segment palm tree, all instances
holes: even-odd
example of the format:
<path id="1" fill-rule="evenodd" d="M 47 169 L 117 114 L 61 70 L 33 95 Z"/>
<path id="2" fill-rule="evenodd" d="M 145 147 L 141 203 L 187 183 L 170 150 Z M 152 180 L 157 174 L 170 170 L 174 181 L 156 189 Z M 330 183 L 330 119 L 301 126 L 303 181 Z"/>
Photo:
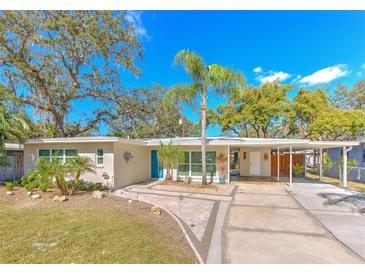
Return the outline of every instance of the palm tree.
<path id="1" fill-rule="evenodd" d="M 36 168 L 30 171 L 27 176 L 29 179 L 37 181 L 38 183 L 41 182 L 51 184 L 55 181 L 57 187 L 63 195 L 67 195 L 68 191 L 66 182 L 65 178 L 65 174 L 70 171 L 68 166 L 64 164 L 56 158 L 49 159 L 43 158 L 39 158 L 37 162 Z"/>
<path id="2" fill-rule="evenodd" d="M 23 112 L 17 112 L 10 110 L 2 100 L 0 100 L 1 104 L 0 105 L 0 166 L 7 164 L 5 158 L 5 142 L 8 140 L 15 140 L 22 141 L 25 133 L 29 128 L 28 122 Z"/>
<path id="3" fill-rule="evenodd" d="M 75 173 L 75 177 L 72 183 L 72 186 L 70 192 L 70 196 L 74 192 L 77 187 L 77 184 L 79 180 L 82 173 L 89 172 L 94 172 L 95 174 L 95 165 L 92 160 L 88 157 L 86 157 L 76 156 L 69 164 L 69 169 L 73 172 Z"/>
<path id="4" fill-rule="evenodd" d="M 207 109 L 207 94 L 209 90 L 221 94 L 234 94 L 240 91 L 244 84 L 244 78 L 242 74 L 220 65 L 216 64 L 206 65 L 202 57 L 190 50 L 182 50 L 175 55 L 174 64 L 178 64 L 182 65 L 192 80 L 192 83 L 186 84 L 179 84 L 173 87 L 169 92 L 165 100 L 170 101 L 178 101 L 187 103 L 198 113 L 200 113 L 201 129 L 201 136 L 202 168 L 202 185 L 207 185 L 206 172 L 206 131 Z M 195 104 L 198 97 L 200 100 L 200 107 Z"/>
<path id="5" fill-rule="evenodd" d="M 169 144 L 165 145 L 161 143 L 161 144 L 158 150 L 158 154 L 157 154 L 159 162 L 161 162 L 164 167 L 166 168 L 167 172 L 166 176 L 166 180 L 172 180 L 172 172 L 173 168 L 177 166 L 179 162 L 183 159 L 184 155 L 183 149 L 179 146 L 175 146 L 170 142 Z"/>

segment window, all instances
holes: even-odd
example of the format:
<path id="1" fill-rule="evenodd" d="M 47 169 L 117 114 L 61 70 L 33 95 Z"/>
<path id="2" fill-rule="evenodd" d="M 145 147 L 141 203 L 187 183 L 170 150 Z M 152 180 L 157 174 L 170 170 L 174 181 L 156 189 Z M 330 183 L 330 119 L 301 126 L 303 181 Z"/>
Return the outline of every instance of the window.
<path id="1" fill-rule="evenodd" d="M 201 152 L 195 151 L 194 151 L 190 153 L 190 162 L 191 168 L 190 172 L 191 176 L 201 176 L 202 174 L 202 161 Z M 210 176 L 215 176 L 216 174 L 216 152 L 212 151 L 206 153 L 206 167 L 207 175 Z M 184 152 L 185 155 L 183 163 L 179 163 L 179 175 L 181 175 L 185 176 L 189 174 L 189 152 Z"/>
<path id="2" fill-rule="evenodd" d="M 69 163 L 70 162 L 77 157 L 77 150 L 73 149 L 66 149 L 65 152 L 65 159 L 66 163 Z"/>
<path id="3" fill-rule="evenodd" d="M 39 157 L 44 158 L 50 160 L 50 150 L 39 150 Z"/>
<path id="4" fill-rule="evenodd" d="M 103 158 L 104 152 L 103 154 L 103 149 L 97 149 L 97 156 L 96 154 L 97 158 L 96 161 L 97 165 L 103 165 Z"/>
<path id="5" fill-rule="evenodd" d="M 56 150 L 52 150 L 52 155 L 51 153 L 52 157 L 51 156 L 52 160 L 54 160 L 58 161 L 62 163 L 64 162 L 63 151 L 62 149 L 54 149 Z"/>
<path id="6" fill-rule="evenodd" d="M 189 168 L 190 156 L 189 152 L 184 152 L 184 158 L 182 162 L 178 164 L 178 176 L 188 176 L 189 174 Z"/>
<path id="7" fill-rule="evenodd" d="M 62 163 L 69 162 L 77 156 L 77 150 L 75 149 L 65 149 L 67 150 L 61 149 L 54 149 L 50 150 L 39 150 L 39 157 L 48 159 L 49 160 L 56 160 Z"/>

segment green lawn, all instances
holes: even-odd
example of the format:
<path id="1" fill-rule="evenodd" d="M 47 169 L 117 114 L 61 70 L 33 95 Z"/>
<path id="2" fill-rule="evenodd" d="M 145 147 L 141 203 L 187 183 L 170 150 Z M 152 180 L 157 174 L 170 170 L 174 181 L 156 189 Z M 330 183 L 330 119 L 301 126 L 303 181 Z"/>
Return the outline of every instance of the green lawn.
<path id="1" fill-rule="evenodd" d="M 365 192 L 365 184 L 351 181 L 348 181 L 347 186 L 348 189 L 354 190 L 362 192 Z M 322 182 L 332 184 L 338 186 L 340 186 L 340 182 L 338 178 L 334 178 L 323 176 L 322 181 Z M 309 172 L 307 172 L 307 177 L 310 179 L 315 180 L 319 180 L 319 175 Z"/>
<path id="2" fill-rule="evenodd" d="M 163 218 L 161 217 L 148 217 L 147 208 L 138 208 L 125 210 L 111 206 L 116 200 L 110 201 L 110 197 L 99 200 L 92 199 L 88 195 L 88 200 L 75 203 L 71 200 L 61 204 L 50 201 L 36 201 L 29 201 L 30 205 L 25 205 L 24 200 L 31 198 L 24 198 L 21 205 L 17 202 L 10 201 L 14 197 L 5 197 L 2 191 L 0 201 L 0 241 L 1 245 L 0 254 L 0 263 L 195 263 L 195 259 L 180 236 L 172 237 L 171 224 L 166 224 L 166 231 L 162 231 L 164 220 L 152 221 L 152 218 Z M 24 192 L 13 196 L 21 195 L 25 196 Z M 104 203 L 110 203 L 107 207 Z M 144 211 L 141 215 L 140 211 Z"/>

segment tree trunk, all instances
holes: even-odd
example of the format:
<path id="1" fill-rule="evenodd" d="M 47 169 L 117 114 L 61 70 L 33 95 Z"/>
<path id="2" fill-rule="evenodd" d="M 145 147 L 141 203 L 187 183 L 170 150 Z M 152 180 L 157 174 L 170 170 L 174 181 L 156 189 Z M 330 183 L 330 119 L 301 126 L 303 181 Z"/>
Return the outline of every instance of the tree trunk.
<path id="1" fill-rule="evenodd" d="M 79 172 L 78 171 L 73 182 L 72 187 L 69 193 L 70 197 L 76 189 L 77 187 L 77 183 L 79 180 L 81 173 Z"/>
<path id="2" fill-rule="evenodd" d="M 202 142 L 201 150 L 202 156 L 201 154 L 202 160 L 202 185 L 207 185 L 206 170 L 206 94 L 203 94 L 202 99 L 201 106 L 202 110 L 201 121 L 201 144 Z"/>
<path id="3" fill-rule="evenodd" d="M 65 137 L 64 122 L 64 115 L 61 115 L 57 113 L 53 113 L 52 112 L 55 123 L 55 125 L 57 133 L 57 137 Z"/>

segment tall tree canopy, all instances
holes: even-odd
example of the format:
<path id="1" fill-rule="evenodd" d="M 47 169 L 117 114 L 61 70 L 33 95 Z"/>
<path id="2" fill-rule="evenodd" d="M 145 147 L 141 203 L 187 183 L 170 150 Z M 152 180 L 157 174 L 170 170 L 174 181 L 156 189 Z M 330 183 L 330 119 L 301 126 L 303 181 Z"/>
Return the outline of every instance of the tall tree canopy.
<path id="1" fill-rule="evenodd" d="M 166 98 L 166 102 L 183 102 L 188 104 L 200 115 L 201 127 L 202 157 L 202 184 L 207 185 L 206 174 L 206 134 L 207 112 L 207 101 L 208 91 L 226 95 L 237 93 L 244 84 L 244 79 L 242 74 L 223 66 L 217 64 L 207 65 L 201 56 L 194 52 L 189 50 L 181 50 L 175 57 L 174 63 L 183 66 L 185 70 L 191 79 L 191 83 L 175 85 L 169 92 Z"/>
<path id="2" fill-rule="evenodd" d="M 198 136 L 200 127 L 186 118 L 182 113 L 183 109 L 180 105 L 177 105 L 170 102 L 164 102 L 164 97 L 166 94 L 166 90 L 158 85 L 150 89 L 136 89 L 131 92 L 131 98 L 138 98 L 138 110 L 129 113 L 122 119 L 116 119 L 110 123 L 110 130 L 112 135 L 122 137 L 139 138 L 178 137 Z"/>
<path id="3" fill-rule="evenodd" d="M 135 33 L 133 24 L 126 20 L 124 12 L 98 11 L 2 11 L 0 18 L 0 79 L 14 93 L 18 96 L 20 103 L 29 106 L 50 116 L 56 129 L 57 136 L 71 136 L 78 135 L 96 128 L 100 121 L 111 120 L 132 110 L 122 105 L 126 99 L 125 91 L 120 86 L 121 77 L 120 71 L 126 70 L 136 75 L 140 75 L 140 71 L 135 64 L 136 58 L 141 58 L 141 46 Z M 88 114 L 86 119 L 74 123 L 71 127 L 67 127 L 70 113 L 78 100 L 97 101 L 98 109 L 87 109 Z"/>
<path id="4" fill-rule="evenodd" d="M 306 138 L 318 140 L 342 140 L 353 139 L 364 134 L 365 130 L 365 114 L 363 110 L 345 110 L 337 108 L 329 103 L 330 101 L 326 93 L 323 89 L 318 88 L 313 92 L 303 88 L 302 87 L 295 98 L 294 98 L 292 106 L 292 111 L 285 122 L 285 125 L 288 129 L 288 135 L 292 134 L 296 134 Z"/>
<path id="5" fill-rule="evenodd" d="M 332 99 L 334 103 L 338 108 L 345 109 L 361 109 L 365 111 L 365 80 L 362 80 L 354 84 L 353 88 L 351 89 L 343 85 L 338 85 L 335 91 L 335 93 Z"/>
<path id="6" fill-rule="evenodd" d="M 280 134 L 281 124 L 284 117 L 290 110 L 290 101 L 287 96 L 287 93 L 294 87 L 290 85 L 281 85 L 276 81 L 265 83 L 258 87 L 252 86 L 245 88 L 243 92 L 230 98 L 227 104 L 218 106 L 217 113 L 211 112 L 210 119 L 213 123 L 217 123 L 221 125 L 223 131 L 230 132 L 237 136 L 246 137 L 250 137 L 254 136 L 259 138 L 263 137 L 267 138 L 272 137 L 279 137 L 276 135 Z"/>

